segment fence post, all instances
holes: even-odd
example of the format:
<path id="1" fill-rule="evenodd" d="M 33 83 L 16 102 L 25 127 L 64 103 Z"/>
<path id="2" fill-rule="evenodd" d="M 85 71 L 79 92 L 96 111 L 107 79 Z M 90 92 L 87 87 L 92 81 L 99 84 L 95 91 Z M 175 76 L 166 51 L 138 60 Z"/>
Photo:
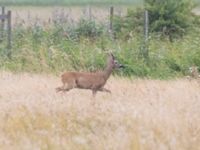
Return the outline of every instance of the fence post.
<path id="1" fill-rule="evenodd" d="M 88 7 L 88 14 L 89 20 L 92 20 L 92 12 L 90 4 Z"/>
<path id="2" fill-rule="evenodd" d="M 144 53 L 143 54 L 145 58 L 148 58 L 149 57 L 148 46 L 149 31 L 149 17 L 148 12 L 149 11 L 145 10 L 144 15 Z"/>
<path id="3" fill-rule="evenodd" d="M 5 20 L 6 19 L 2 19 L 1 22 L 1 27 L 0 32 L 1 30 L 0 36 L 0 40 L 3 40 L 4 34 Z M 5 15 L 5 8 L 6 7 L 2 6 L 2 13 L 1 11 L 2 15 Z"/>
<path id="4" fill-rule="evenodd" d="M 8 21 L 7 26 L 8 40 L 8 57 L 11 58 L 11 11 L 8 11 L 7 17 Z"/>
<path id="5" fill-rule="evenodd" d="M 112 37 L 113 37 L 113 19 L 114 11 L 114 7 L 112 5 L 110 8 L 110 25 L 109 29 Z"/>

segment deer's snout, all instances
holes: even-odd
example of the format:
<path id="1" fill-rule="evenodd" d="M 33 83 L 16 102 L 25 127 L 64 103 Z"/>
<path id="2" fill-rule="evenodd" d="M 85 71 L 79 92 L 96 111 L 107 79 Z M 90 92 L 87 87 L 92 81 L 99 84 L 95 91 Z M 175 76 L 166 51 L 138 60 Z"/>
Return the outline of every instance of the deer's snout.
<path id="1" fill-rule="evenodd" d="M 121 64 L 120 64 L 119 68 L 125 68 L 125 66 Z"/>
<path id="2" fill-rule="evenodd" d="M 119 64 L 118 63 L 117 68 L 125 68 L 125 66 L 121 64 Z"/>
<path id="3" fill-rule="evenodd" d="M 114 60 L 114 68 L 124 68 L 125 66 L 121 64 L 116 60 Z"/>

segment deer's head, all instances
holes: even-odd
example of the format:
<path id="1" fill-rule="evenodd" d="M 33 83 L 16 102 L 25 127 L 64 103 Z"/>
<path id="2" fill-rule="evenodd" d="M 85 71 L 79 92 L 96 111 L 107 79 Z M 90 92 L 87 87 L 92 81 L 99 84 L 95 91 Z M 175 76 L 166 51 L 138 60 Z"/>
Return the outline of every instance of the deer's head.
<path id="1" fill-rule="evenodd" d="M 112 53 L 110 53 L 108 57 L 108 65 L 114 69 L 117 68 L 124 68 L 124 65 L 121 64 L 117 61 Z"/>
<path id="2" fill-rule="evenodd" d="M 196 66 L 192 66 L 190 67 L 189 68 L 189 72 L 191 73 L 198 72 L 198 67 Z"/>
<path id="3" fill-rule="evenodd" d="M 192 66 L 189 68 L 189 72 L 191 76 L 195 78 L 199 77 L 198 67 L 196 66 Z"/>

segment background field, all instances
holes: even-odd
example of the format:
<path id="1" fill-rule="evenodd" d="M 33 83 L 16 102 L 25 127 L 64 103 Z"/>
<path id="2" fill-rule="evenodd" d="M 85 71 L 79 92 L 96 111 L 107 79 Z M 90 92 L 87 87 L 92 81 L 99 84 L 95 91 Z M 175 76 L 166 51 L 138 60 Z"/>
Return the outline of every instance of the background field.
<path id="1" fill-rule="evenodd" d="M 0 0 L 0 3 L 6 5 L 33 5 L 38 6 L 45 5 L 43 6 L 52 5 L 82 5 L 86 5 L 90 4 L 95 5 L 102 5 L 115 4 L 113 5 L 130 4 L 139 5 L 143 4 L 143 0 L 76 0 L 78 1 L 70 0 L 13 0 Z M 200 2 L 200 0 L 192 0 L 196 3 L 199 4 Z"/>
<path id="2" fill-rule="evenodd" d="M 55 93 L 55 87 L 60 85 L 59 77 L 48 75 L 22 74 L 13 74 L 1 71 L 0 76 L 0 137 L 0 149 L 11 150 L 43 149 L 44 150 L 55 149 L 59 150 L 63 149 L 92 150 L 94 149 L 99 150 L 105 149 L 116 150 L 152 150 L 156 149 L 163 150 L 169 149 L 174 150 L 199 150 L 200 146 L 200 109 L 199 111 L 200 103 L 199 83 L 195 80 L 190 81 L 186 79 L 181 79 L 168 81 L 152 80 L 143 80 L 137 79 L 131 80 L 123 78 L 113 77 L 109 80 L 106 87 L 113 91 L 111 95 L 104 93 L 98 93 L 96 99 L 91 98 L 91 91 L 83 90 L 73 90 L 67 93 Z"/>
<path id="3" fill-rule="evenodd" d="M 88 11 L 89 7 L 87 6 L 64 6 L 66 7 L 58 6 L 47 6 L 43 7 L 29 6 L 11 6 L 7 7 L 8 10 L 12 10 L 12 19 L 13 17 L 12 24 L 14 25 L 23 20 L 25 25 L 27 26 L 34 23 L 39 22 L 42 24 L 52 24 L 54 19 L 57 17 L 61 17 L 61 16 L 65 17 L 69 20 L 74 20 L 72 21 L 78 22 L 80 19 L 89 17 Z M 104 22 L 109 20 L 110 6 L 110 5 L 106 6 L 94 6 L 90 7 L 91 11 L 91 15 L 94 20 L 98 22 Z M 123 6 L 115 6 L 115 14 L 118 15 L 125 15 L 127 9 L 131 7 L 132 6 L 121 5 Z"/>
<path id="4" fill-rule="evenodd" d="M 45 24 L 52 23 L 53 19 L 57 17 L 61 17 L 61 16 L 65 17 L 69 20 L 74 20 L 72 21 L 78 22 L 80 19 L 89 17 L 88 10 L 89 9 L 91 9 L 91 15 L 93 19 L 97 22 L 103 22 L 101 23 L 109 22 L 110 8 L 111 5 L 94 6 L 90 7 L 81 5 L 83 6 L 46 6 L 42 7 L 32 6 L 9 6 L 5 9 L 10 10 L 12 10 L 12 23 L 13 25 L 17 25 L 18 23 L 23 21 L 25 26 L 29 26 L 34 23 L 39 22 L 42 24 Z M 131 9 L 135 8 L 135 6 L 131 4 L 132 5 L 118 5 L 114 7 L 114 14 L 117 15 L 123 16 L 127 13 L 127 9 Z M 199 15 L 200 15 L 200 7 L 195 7 L 197 8 L 193 9 L 194 14 Z"/>
<path id="5" fill-rule="evenodd" d="M 100 5 L 113 4 L 118 4 L 116 5 L 125 4 L 132 4 L 139 5 L 143 3 L 143 0 L 76 0 L 78 1 L 70 0 L 14 0 L 16 1 L 8 0 L 0 0 L 0 1 L 2 4 L 11 5 L 42 5 L 85 5 L 92 4 L 97 5 L 102 4 Z"/>

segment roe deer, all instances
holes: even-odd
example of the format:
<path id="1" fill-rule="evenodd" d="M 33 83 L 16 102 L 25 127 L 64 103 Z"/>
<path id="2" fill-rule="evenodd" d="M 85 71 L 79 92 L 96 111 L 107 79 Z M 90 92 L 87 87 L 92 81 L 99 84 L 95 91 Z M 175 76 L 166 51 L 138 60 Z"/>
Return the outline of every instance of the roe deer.
<path id="1" fill-rule="evenodd" d="M 56 90 L 57 92 L 62 91 L 68 91 L 74 88 L 84 89 L 88 89 L 92 90 L 93 97 L 94 96 L 95 96 L 98 90 L 99 91 L 111 93 L 111 91 L 105 88 L 104 87 L 104 86 L 111 74 L 114 68 L 121 68 L 125 67 L 123 65 L 118 63 L 114 56 L 110 53 L 107 60 L 107 64 L 104 70 L 99 72 L 67 72 L 63 74 L 62 73 L 61 79 L 63 86 L 56 88 Z"/>

